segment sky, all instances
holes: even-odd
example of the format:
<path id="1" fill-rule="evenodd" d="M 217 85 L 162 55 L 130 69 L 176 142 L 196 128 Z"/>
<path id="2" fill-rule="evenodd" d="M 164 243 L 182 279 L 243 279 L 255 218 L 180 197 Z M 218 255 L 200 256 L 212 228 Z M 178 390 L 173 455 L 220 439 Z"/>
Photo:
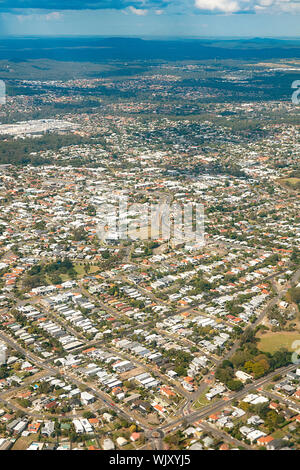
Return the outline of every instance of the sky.
<path id="1" fill-rule="evenodd" d="M 76 0 L 0 0 L 0 36 L 60 36 L 64 35 L 85 36 L 94 35 L 99 36 L 184 37 L 300 37 L 300 0 L 90 0 L 86 1 Z"/>

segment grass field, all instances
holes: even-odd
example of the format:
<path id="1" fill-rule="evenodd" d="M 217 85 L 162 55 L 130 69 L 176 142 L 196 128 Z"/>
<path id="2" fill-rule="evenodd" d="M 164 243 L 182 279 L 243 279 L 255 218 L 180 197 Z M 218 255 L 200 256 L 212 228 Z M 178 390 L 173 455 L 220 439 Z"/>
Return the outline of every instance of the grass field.
<path id="1" fill-rule="evenodd" d="M 212 401 L 207 400 L 207 398 L 205 396 L 209 389 L 209 387 L 207 387 L 204 391 L 199 397 L 198 400 L 194 403 L 193 407 L 197 409 L 201 408 L 207 405 L 212 403 Z"/>
<path id="2" fill-rule="evenodd" d="M 292 345 L 294 341 L 300 341 L 300 332 L 277 332 L 275 333 L 269 333 L 259 337 L 260 341 L 259 342 L 258 347 L 261 351 L 273 353 L 281 348 L 286 348 L 290 351 L 293 351 Z"/>
<path id="3" fill-rule="evenodd" d="M 94 274 L 99 271 L 99 267 L 96 265 L 90 265 L 89 270 L 87 273 L 85 270 L 85 265 L 83 264 L 78 263 L 74 263 L 74 268 L 77 274 L 79 279 L 88 275 L 90 275 Z M 64 282 L 70 280 L 70 276 L 67 274 L 63 274 L 59 273 L 58 275 L 59 275 L 63 283 Z M 48 285 L 49 285 L 53 284 L 49 276 L 47 274 L 46 277 L 46 281 Z"/>
<path id="4" fill-rule="evenodd" d="M 291 184 L 292 185 L 298 185 L 296 184 L 300 183 L 300 178 L 294 177 L 290 177 L 292 178 L 287 178 L 282 180 L 283 182 L 287 182 Z"/>
<path id="5" fill-rule="evenodd" d="M 284 185 L 293 189 L 299 189 L 300 187 L 300 178 L 295 177 L 292 177 L 288 178 L 284 178 L 280 180 L 280 183 Z"/>

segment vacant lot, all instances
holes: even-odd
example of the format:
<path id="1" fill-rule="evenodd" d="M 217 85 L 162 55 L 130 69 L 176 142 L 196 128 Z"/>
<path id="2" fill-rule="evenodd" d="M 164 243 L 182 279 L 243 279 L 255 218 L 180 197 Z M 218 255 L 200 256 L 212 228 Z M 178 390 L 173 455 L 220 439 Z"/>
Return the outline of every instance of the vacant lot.
<path id="1" fill-rule="evenodd" d="M 16 441 L 13 447 L 12 446 L 12 450 L 25 450 L 29 447 L 31 443 L 38 440 L 38 434 L 32 434 L 29 436 L 25 437 L 21 437 L 18 439 Z"/>

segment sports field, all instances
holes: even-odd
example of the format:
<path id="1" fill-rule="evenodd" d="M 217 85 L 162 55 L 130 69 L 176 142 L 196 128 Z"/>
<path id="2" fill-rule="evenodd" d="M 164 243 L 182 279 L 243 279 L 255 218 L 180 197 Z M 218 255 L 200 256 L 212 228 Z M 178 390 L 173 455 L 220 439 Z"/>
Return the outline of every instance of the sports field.
<path id="1" fill-rule="evenodd" d="M 300 341 L 300 332 L 277 332 L 275 333 L 269 333 L 264 335 L 260 337 L 260 340 L 258 344 L 258 347 L 261 351 L 273 353 L 281 348 L 285 348 L 291 351 L 298 349 L 297 346 L 293 348 L 292 346 L 295 341 Z"/>

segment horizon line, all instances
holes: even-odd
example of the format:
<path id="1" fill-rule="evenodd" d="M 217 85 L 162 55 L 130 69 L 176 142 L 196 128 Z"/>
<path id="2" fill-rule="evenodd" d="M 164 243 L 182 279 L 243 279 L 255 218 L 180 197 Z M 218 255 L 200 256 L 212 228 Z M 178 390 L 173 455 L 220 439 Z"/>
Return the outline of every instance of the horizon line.
<path id="1" fill-rule="evenodd" d="M 300 40 L 300 36 L 262 36 L 248 35 L 244 36 L 236 35 L 226 35 L 218 36 L 212 35 L 190 36 L 186 35 L 182 36 L 146 35 L 124 35 L 104 34 L 106 35 L 92 34 L 87 35 L 85 34 L 48 34 L 43 35 L 39 34 L 23 35 L 14 34 L 8 35 L 0 35 L 0 39 L 23 38 L 31 39 L 42 38 L 109 38 L 114 38 L 127 39 L 134 38 L 142 40 L 148 38 L 180 40 L 185 39 L 214 39 L 223 40 L 238 39 L 267 40 L 271 39 L 282 40 Z"/>

